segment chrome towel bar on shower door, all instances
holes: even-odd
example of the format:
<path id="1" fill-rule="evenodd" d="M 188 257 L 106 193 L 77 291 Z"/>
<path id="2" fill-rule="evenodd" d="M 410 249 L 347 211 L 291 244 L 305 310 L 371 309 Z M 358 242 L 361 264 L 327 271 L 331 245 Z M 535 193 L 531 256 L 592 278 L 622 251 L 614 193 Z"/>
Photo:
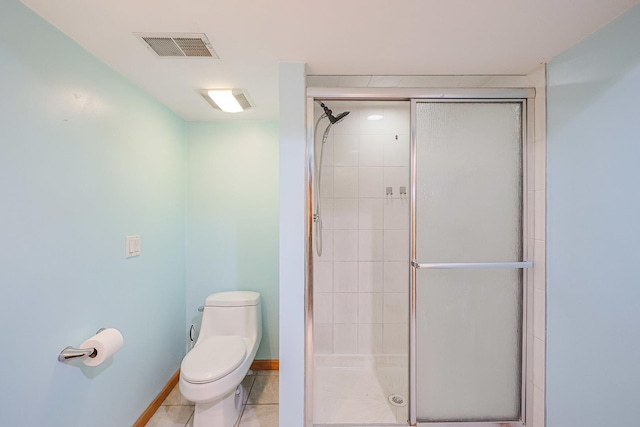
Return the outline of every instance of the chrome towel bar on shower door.
<path id="1" fill-rule="evenodd" d="M 533 268 L 533 262 L 497 262 L 475 263 L 419 263 L 415 260 L 411 260 L 411 266 L 420 269 L 466 269 L 489 268 L 518 268 L 522 269 L 527 268 Z"/>

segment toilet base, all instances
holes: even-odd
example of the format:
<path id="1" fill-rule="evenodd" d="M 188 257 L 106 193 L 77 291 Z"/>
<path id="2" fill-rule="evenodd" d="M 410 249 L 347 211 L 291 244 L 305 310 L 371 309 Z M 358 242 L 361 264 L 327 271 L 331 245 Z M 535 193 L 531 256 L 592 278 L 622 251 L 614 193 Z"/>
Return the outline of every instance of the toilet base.
<path id="1" fill-rule="evenodd" d="M 195 407 L 193 427 L 234 427 L 238 422 L 241 412 L 242 406 L 245 396 L 245 391 L 241 383 L 233 392 L 219 400 L 210 402 L 196 403 Z"/>

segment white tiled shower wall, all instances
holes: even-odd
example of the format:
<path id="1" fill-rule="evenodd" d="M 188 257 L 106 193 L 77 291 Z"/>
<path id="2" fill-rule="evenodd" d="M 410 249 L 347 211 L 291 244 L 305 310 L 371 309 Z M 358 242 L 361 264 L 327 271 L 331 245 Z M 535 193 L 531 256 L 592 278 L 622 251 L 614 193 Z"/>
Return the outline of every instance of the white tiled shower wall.
<path id="1" fill-rule="evenodd" d="M 327 103 L 336 115 L 344 110 L 352 112 L 341 122 L 334 125 L 324 148 L 321 184 L 323 235 L 323 254 L 314 258 L 314 354 L 406 354 L 408 346 L 408 292 L 409 224 L 410 144 L 410 104 L 406 102 L 333 102 Z M 316 141 L 320 141 L 328 120 L 324 119 L 318 127 Z M 373 114 L 384 116 L 379 120 L 367 120 Z M 321 109 L 316 109 L 316 120 L 320 113 Z M 392 194 L 387 194 L 387 187 L 391 188 Z M 401 194 L 401 187 L 405 188 L 405 194 Z"/>

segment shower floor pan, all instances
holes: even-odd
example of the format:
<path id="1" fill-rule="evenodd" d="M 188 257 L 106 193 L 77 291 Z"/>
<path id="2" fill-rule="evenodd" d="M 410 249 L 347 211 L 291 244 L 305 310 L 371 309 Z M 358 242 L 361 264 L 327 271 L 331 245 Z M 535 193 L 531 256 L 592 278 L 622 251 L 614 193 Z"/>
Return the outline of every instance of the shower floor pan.
<path id="1" fill-rule="evenodd" d="M 407 392 L 408 388 L 406 356 L 399 355 L 381 356 L 328 356 L 316 356 L 314 375 L 314 405 L 313 412 L 314 424 L 407 424 Z M 405 405 L 400 400 L 404 399 Z"/>

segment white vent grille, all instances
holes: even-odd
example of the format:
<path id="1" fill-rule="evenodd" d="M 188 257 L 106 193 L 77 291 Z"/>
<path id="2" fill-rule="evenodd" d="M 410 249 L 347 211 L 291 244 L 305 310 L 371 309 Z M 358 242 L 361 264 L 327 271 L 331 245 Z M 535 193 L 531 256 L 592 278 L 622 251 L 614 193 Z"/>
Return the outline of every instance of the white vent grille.
<path id="1" fill-rule="evenodd" d="M 134 33 L 143 43 L 160 57 L 210 57 L 220 59 L 204 34 L 184 34 L 162 33 Z"/>
<path id="2" fill-rule="evenodd" d="M 251 105 L 245 94 L 246 93 L 240 92 L 236 93 L 233 93 L 234 96 L 243 109 L 244 110 L 251 108 Z"/>
<path id="3" fill-rule="evenodd" d="M 212 56 L 202 39 L 196 38 L 175 38 L 174 41 L 186 56 Z"/>

